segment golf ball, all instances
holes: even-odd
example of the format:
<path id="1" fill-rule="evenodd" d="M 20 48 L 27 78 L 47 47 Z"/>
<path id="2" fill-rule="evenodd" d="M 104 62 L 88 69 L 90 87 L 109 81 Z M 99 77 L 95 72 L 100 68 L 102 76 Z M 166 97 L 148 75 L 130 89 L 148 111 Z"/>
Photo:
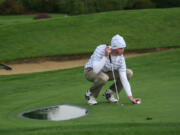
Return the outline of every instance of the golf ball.
<path id="1" fill-rule="evenodd" d="M 141 104 L 141 102 L 139 101 L 137 101 L 136 104 Z"/>

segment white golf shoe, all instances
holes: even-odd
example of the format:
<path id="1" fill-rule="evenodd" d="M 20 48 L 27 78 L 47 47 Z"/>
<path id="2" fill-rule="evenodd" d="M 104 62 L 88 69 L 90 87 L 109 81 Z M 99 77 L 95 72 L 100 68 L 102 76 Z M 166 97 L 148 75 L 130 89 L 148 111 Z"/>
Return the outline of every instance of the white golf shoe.
<path id="1" fill-rule="evenodd" d="M 111 89 L 107 89 L 103 96 L 105 97 L 103 98 L 106 98 L 109 102 L 113 103 L 117 103 L 119 101 L 114 97 L 113 92 Z"/>
<path id="2" fill-rule="evenodd" d="M 96 105 L 98 103 L 95 98 L 91 93 L 89 90 L 88 90 L 85 95 L 85 97 L 88 101 L 88 104 L 91 105 Z"/>

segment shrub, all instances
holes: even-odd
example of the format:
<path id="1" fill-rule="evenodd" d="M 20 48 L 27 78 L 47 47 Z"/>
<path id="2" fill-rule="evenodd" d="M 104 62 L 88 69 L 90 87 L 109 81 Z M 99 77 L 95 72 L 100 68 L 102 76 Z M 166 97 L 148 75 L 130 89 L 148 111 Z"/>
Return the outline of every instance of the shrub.
<path id="1" fill-rule="evenodd" d="M 29 10 L 33 10 L 41 12 L 54 12 L 71 14 L 75 14 L 90 13 L 100 12 L 104 11 L 115 10 L 120 10 L 125 8 L 127 3 L 133 0 L 17 0 L 21 2 L 26 6 L 27 6 Z"/>
<path id="2" fill-rule="evenodd" d="M 115 10 L 132 9 L 153 8 L 157 7 L 156 6 L 156 4 L 151 1 L 156 1 L 160 2 L 161 1 L 163 3 L 162 1 L 170 1 L 168 2 L 172 1 L 170 0 L 16 0 L 20 2 L 31 11 L 44 12 L 50 12 L 61 13 L 72 14 L 72 15 L 76 14 L 91 13 L 107 11 Z M 177 0 L 172 0 L 173 1 L 179 1 Z"/>
<path id="3" fill-rule="evenodd" d="M 58 8 L 58 12 L 62 13 L 73 14 L 79 14 L 84 13 L 85 9 L 84 8 L 84 0 L 59 0 L 57 3 Z"/>
<path id="4" fill-rule="evenodd" d="M 116 10 L 120 10 L 125 9 L 126 5 L 130 0 L 84 0 L 85 9 L 86 13 L 100 12 L 107 11 Z"/>
<path id="5" fill-rule="evenodd" d="M 39 0 L 16 0 L 18 1 L 23 4 L 23 5 L 29 9 L 33 9 L 33 10 L 38 8 L 39 2 Z"/>
<path id="6" fill-rule="evenodd" d="M 141 9 L 150 8 L 154 8 L 157 6 L 150 0 L 134 0 L 133 8 L 136 9 Z"/>
<path id="7" fill-rule="evenodd" d="M 28 15 L 33 14 L 37 14 L 39 12 L 32 10 L 25 12 L 24 14 Z"/>
<path id="8" fill-rule="evenodd" d="M 57 12 L 58 10 L 58 4 L 57 6 L 58 1 L 62 1 L 60 0 L 17 0 L 20 2 L 25 6 L 28 7 L 29 10 L 33 10 L 41 12 Z"/>
<path id="9" fill-rule="evenodd" d="M 25 12 L 25 7 L 19 2 L 15 0 L 6 0 L 1 3 L 0 4 L 0 14 L 6 15 L 9 14 L 21 14 Z"/>
<path id="10" fill-rule="evenodd" d="M 158 8 L 162 8 L 175 7 L 180 7 L 180 0 L 152 0 L 155 4 L 156 2 L 156 4 Z"/>
<path id="11" fill-rule="evenodd" d="M 96 3 L 96 7 L 97 5 L 96 10 L 99 12 L 103 11 L 116 10 L 120 10 L 124 8 L 124 2 L 123 4 L 124 0 L 110 0 L 112 1 L 106 0 L 97 0 Z"/>
<path id="12" fill-rule="evenodd" d="M 40 14 L 36 14 L 38 15 L 34 17 L 35 20 L 40 19 L 52 18 L 51 17 L 48 13 L 38 13 Z"/>

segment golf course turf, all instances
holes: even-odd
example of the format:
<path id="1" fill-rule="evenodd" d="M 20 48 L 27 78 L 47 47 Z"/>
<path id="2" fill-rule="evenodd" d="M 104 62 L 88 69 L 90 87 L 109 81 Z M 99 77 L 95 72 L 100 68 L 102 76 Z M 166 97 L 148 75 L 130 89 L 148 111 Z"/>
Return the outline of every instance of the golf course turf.
<path id="1" fill-rule="evenodd" d="M 17 75 L 5 76 L 0 75 L 0 134 L 5 135 L 64 135 L 80 135 L 84 134 L 89 135 L 96 135 L 100 134 L 107 135 L 119 134 L 128 135 L 176 135 L 180 134 L 180 105 L 179 98 L 180 92 L 179 88 L 180 72 L 180 49 L 174 49 L 176 50 L 171 50 L 133 58 L 126 59 L 127 67 L 130 68 L 134 71 L 134 76 L 130 81 L 134 97 L 138 97 L 142 98 L 142 104 L 136 105 L 131 104 L 126 96 L 124 90 L 120 95 L 120 101 L 125 104 L 123 107 L 105 102 L 105 100 L 102 96 L 103 92 L 112 82 L 108 82 L 100 94 L 97 100 L 99 104 L 95 106 L 89 106 L 84 98 L 84 93 L 92 84 L 86 80 L 83 75 L 83 67 L 39 73 Z M 44 107 L 58 104 L 70 104 L 85 107 L 89 110 L 88 116 L 68 121 L 58 122 L 31 120 L 21 118 L 17 116 L 22 112 L 40 107 Z M 146 120 L 147 117 L 152 117 L 152 120 Z"/>
<path id="2" fill-rule="evenodd" d="M 52 14 L 52 18 L 49 19 L 33 20 L 34 15 L 26 16 L 0 16 L 0 55 L 1 53 L 0 61 L 12 61 L 18 59 L 34 58 L 38 57 L 77 54 L 83 54 L 92 53 L 97 45 L 102 44 L 110 44 L 111 39 L 113 35 L 118 33 L 124 37 L 127 44 L 127 50 L 131 50 L 138 49 L 138 50 L 162 47 L 172 47 L 180 45 L 180 39 L 179 37 L 180 33 L 179 28 L 180 30 L 180 8 L 168 8 L 164 9 L 154 9 L 138 10 L 116 11 L 93 14 L 74 16 L 70 16 L 59 14 Z"/>

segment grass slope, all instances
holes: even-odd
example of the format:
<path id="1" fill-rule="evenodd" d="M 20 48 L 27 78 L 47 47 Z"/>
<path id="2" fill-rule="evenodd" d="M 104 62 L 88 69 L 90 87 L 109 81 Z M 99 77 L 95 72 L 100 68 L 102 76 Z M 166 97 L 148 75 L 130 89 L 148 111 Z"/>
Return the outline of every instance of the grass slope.
<path id="1" fill-rule="evenodd" d="M 180 93 L 179 89 L 180 71 L 179 72 L 180 64 L 180 49 L 177 49 L 145 56 L 128 59 L 127 62 L 128 67 L 134 70 L 134 76 L 131 81 L 132 90 L 136 98 L 138 96 L 142 98 L 143 104 L 137 105 L 130 104 L 126 96 L 124 90 L 120 95 L 121 102 L 123 102 L 126 106 L 120 107 L 115 104 L 103 103 L 105 101 L 101 95 L 98 99 L 100 105 L 94 106 L 88 106 L 84 98 L 85 91 L 90 87 L 91 83 L 85 80 L 83 76 L 83 67 L 71 69 L 49 72 L 7 76 L 0 76 L 0 109 L 1 107 L 0 116 L 0 133 L 4 135 L 50 135 L 48 134 L 58 135 L 62 134 L 67 135 L 80 135 L 85 134 L 92 135 L 96 135 L 101 133 L 107 135 L 119 134 L 128 135 L 150 135 L 154 134 L 163 135 L 178 135 L 180 132 L 180 115 L 179 117 L 180 110 L 179 105 L 180 107 L 179 97 Z M 57 104 L 72 104 L 81 106 L 89 109 L 89 116 L 69 121 L 59 122 L 42 121 L 34 120 L 29 120 L 15 117 L 20 113 L 27 110 Z M 149 121 L 145 120 L 147 116 L 152 116 L 153 120 Z M 110 82 L 102 89 L 104 90 L 113 82 Z"/>
<path id="2" fill-rule="evenodd" d="M 40 20 L 36 21 L 32 20 L 32 16 L 22 16 L 18 17 L 10 16 L 8 17 L 0 16 L 0 55 L 1 53 L 0 61 L 9 61 L 17 59 L 36 57 L 45 56 L 64 55 L 84 53 L 91 53 L 95 48 L 99 44 L 105 43 L 109 43 L 113 35 L 117 33 L 121 34 L 125 39 L 127 43 L 127 49 L 145 49 L 169 46 L 180 46 L 180 41 L 179 37 L 180 33 L 179 28 L 180 30 L 180 8 L 171 8 L 169 9 L 155 9 L 137 10 L 121 11 L 107 12 L 95 14 L 74 16 L 62 16 L 61 14 L 59 18 L 57 14 L 55 18 Z"/>
<path id="3" fill-rule="evenodd" d="M 0 0 L 0 4 L 1 3 L 5 0 Z"/>

